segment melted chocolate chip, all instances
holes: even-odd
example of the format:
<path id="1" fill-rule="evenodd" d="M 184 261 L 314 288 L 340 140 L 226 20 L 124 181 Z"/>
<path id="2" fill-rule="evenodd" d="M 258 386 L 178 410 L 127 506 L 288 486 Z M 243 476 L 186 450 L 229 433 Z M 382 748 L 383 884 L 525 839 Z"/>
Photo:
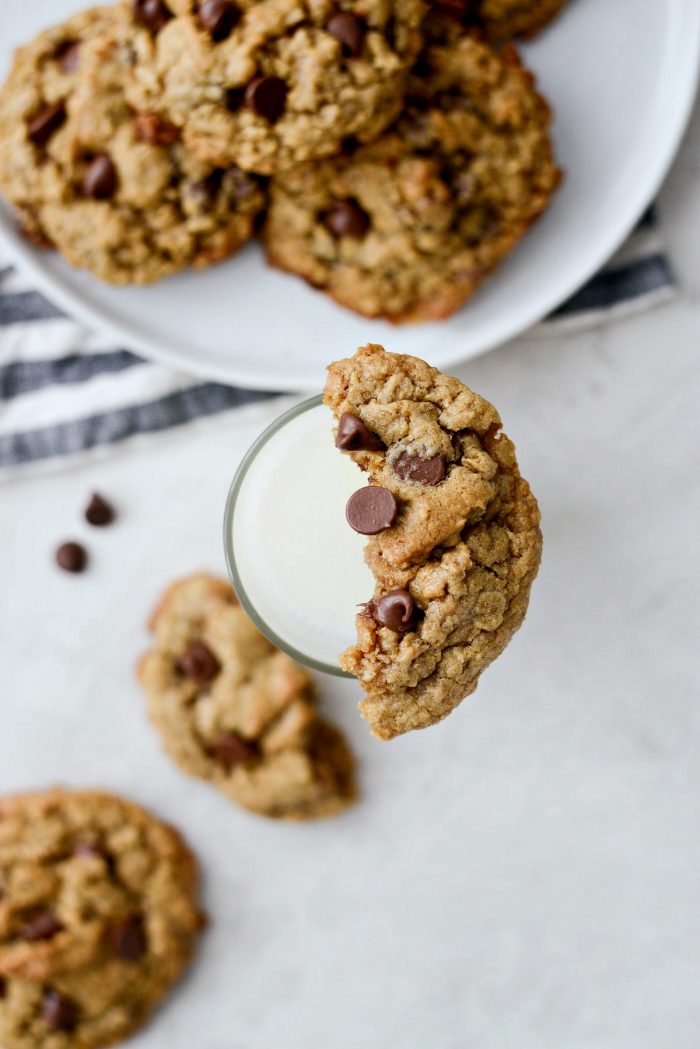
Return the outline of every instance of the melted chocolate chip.
<path id="1" fill-rule="evenodd" d="M 273 76 L 257 76 L 249 83 L 245 91 L 244 101 L 246 106 L 252 110 L 255 114 L 272 123 L 279 119 L 284 111 L 287 93 L 287 85 L 281 78 Z"/>
<path id="2" fill-rule="evenodd" d="M 33 914 L 22 926 L 20 932 L 21 937 L 25 940 L 31 942 L 45 940 L 51 938 L 61 931 L 64 927 L 60 920 L 50 911 L 43 911 Z"/>
<path id="3" fill-rule="evenodd" d="M 77 842 L 73 847 L 71 855 L 75 857 L 89 858 L 92 857 L 107 858 L 101 847 L 91 842 Z"/>
<path id="4" fill-rule="evenodd" d="M 171 12 L 162 0 L 134 0 L 132 7 L 132 11 L 136 20 L 143 25 L 153 33 L 158 33 L 172 16 Z"/>
<path id="5" fill-rule="evenodd" d="M 336 447 L 342 450 L 353 451 L 384 451 L 385 446 L 378 436 L 370 430 L 360 418 L 352 413 L 346 412 L 341 415 L 339 419 L 335 443 Z"/>
<path id="6" fill-rule="evenodd" d="M 112 950 L 115 955 L 127 961 L 135 962 L 141 959 L 147 948 L 147 941 L 143 918 L 140 914 L 131 914 L 111 927 L 109 934 L 109 942 Z"/>
<path id="7" fill-rule="evenodd" d="M 449 15 L 454 18 L 461 19 L 475 13 L 474 8 L 474 0 L 433 0 L 436 6 L 441 13 Z"/>
<path id="8" fill-rule="evenodd" d="M 175 125 L 155 114 L 142 113 L 136 116 L 134 122 L 134 129 L 135 137 L 140 141 L 159 146 L 168 146 L 174 143 L 180 136 L 180 129 Z"/>
<path id="9" fill-rule="evenodd" d="M 415 628 L 416 619 L 414 599 L 409 592 L 401 589 L 396 589 L 373 601 L 371 610 L 374 617 L 379 624 L 399 633 L 405 633 Z"/>
<path id="10" fill-rule="evenodd" d="M 77 1009 L 73 1001 L 53 990 L 47 990 L 44 995 L 41 1012 L 42 1018 L 51 1031 L 72 1032 L 76 1026 L 78 1018 Z"/>
<path id="11" fill-rule="evenodd" d="M 259 752 L 255 744 L 245 740 L 237 734 L 232 732 L 222 732 L 211 748 L 211 753 L 216 761 L 229 771 L 239 764 L 246 765 L 256 760 Z"/>
<path id="12" fill-rule="evenodd" d="M 346 508 L 346 518 L 351 527 L 357 532 L 364 535 L 375 535 L 390 527 L 395 522 L 398 506 L 395 498 L 389 490 L 377 485 L 370 485 L 355 492 L 348 501 Z"/>
<path id="13" fill-rule="evenodd" d="M 55 59 L 58 61 L 61 71 L 65 73 L 71 73 L 76 72 L 79 67 L 80 62 L 81 42 L 78 40 L 69 40 L 63 42 L 57 49 L 55 53 Z"/>
<path id="14" fill-rule="evenodd" d="M 28 121 L 27 130 L 29 137 L 34 144 L 38 146 L 46 145 L 55 132 L 62 126 L 66 118 L 66 109 L 63 101 L 59 101 L 46 106 L 38 112 Z"/>
<path id="15" fill-rule="evenodd" d="M 224 189 L 232 195 L 237 200 L 242 201 L 254 195 L 258 188 L 254 177 L 247 174 L 236 166 L 232 166 L 224 172 L 222 182 Z"/>
<path id="16" fill-rule="evenodd" d="M 179 660 L 179 667 L 184 675 L 194 681 L 197 685 L 202 686 L 209 684 L 216 678 L 221 669 L 221 665 L 212 651 L 204 642 L 195 641 L 188 647 Z"/>
<path id="17" fill-rule="evenodd" d="M 370 227 L 370 218 L 357 202 L 351 199 L 335 202 L 332 208 L 325 216 L 325 224 L 334 235 L 339 238 L 345 237 L 362 238 Z"/>
<path id="18" fill-rule="evenodd" d="M 6 982 L 4 978 L 0 976 L 0 999 L 3 999 L 5 997 L 6 989 Z"/>
<path id="19" fill-rule="evenodd" d="M 116 515 L 113 506 L 97 493 L 94 493 L 88 506 L 85 511 L 85 517 L 88 523 L 94 526 L 101 527 L 111 524 L 114 520 Z"/>
<path id="20" fill-rule="evenodd" d="M 338 11 L 330 17 L 326 25 L 326 31 L 341 43 L 343 52 L 348 57 L 357 57 L 361 54 L 366 32 L 365 24 L 357 17 L 350 12 Z"/>
<path id="21" fill-rule="evenodd" d="M 96 200 L 106 200 L 112 198 L 116 191 L 118 183 L 117 172 L 113 162 L 108 154 L 99 154 L 92 161 L 86 171 L 83 180 L 83 190 L 86 196 Z"/>
<path id="22" fill-rule="evenodd" d="M 438 485 L 446 478 L 446 459 L 440 454 L 428 458 L 424 458 L 404 451 L 393 461 L 392 465 L 395 473 L 404 480 L 425 487 Z"/>
<path id="23" fill-rule="evenodd" d="M 67 542 L 58 547 L 55 555 L 57 564 L 66 572 L 77 573 L 84 571 L 88 559 L 86 550 L 81 544 L 74 542 Z"/>
<path id="24" fill-rule="evenodd" d="M 215 42 L 219 42 L 227 38 L 241 17 L 241 11 L 236 4 L 228 0 L 202 0 L 199 8 L 198 17 L 199 22 Z"/>

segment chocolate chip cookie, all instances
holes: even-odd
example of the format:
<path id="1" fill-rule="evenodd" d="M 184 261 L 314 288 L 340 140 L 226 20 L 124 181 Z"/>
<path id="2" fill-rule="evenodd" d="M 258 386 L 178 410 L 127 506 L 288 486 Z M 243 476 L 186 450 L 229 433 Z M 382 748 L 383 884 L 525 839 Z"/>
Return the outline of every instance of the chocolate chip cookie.
<path id="1" fill-rule="evenodd" d="M 357 617 L 357 643 L 340 656 L 340 665 L 358 678 L 367 696 L 360 707 L 376 737 L 386 740 L 412 729 L 423 728 L 444 718 L 476 688 L 480 674 L 503 650 L 525 617 L 531 585 L 539 567 L 541 547 L 538 506 L 526 481 L 519 474 L 513 443 L 501 432 L 501 421 L 494 407 L 456 379 L 444 375 L 416 358 L 388 353 L 382 347 L 370 345 L 359 349 L 354 357 L 331 364 L 324 397 L 337 421 L 336 445 L 368 473 L 369 487 L 359 490 L 383 493 L 384 517 L 348 516 L 351 525 L 369 537 L 364 556 L 377 581 L 375 591 Z"/>
<path id="2" fill-rule="evenodd" d="M 124 0 L 126 31 L 132 50 L 132 92 L 138 109 L 159 107 L 163 115 L 183 130 L 184 142 L 205 160 L 218 165 L 235 164 L 246 170 L 268 175 L 302 161 L 332 154 L 349 135 L 364 141 L 377 136 L 399 112 L 405 76 L 420 46 L 419 30 L 423 14 L 422 0 L 193 0 Z"/>
<path id="3" fill-rule="evenodd" d="M 452 11 L 464 17 L 475 20 L 484 28 L 490 39 L 503 41 L 517 36 L 527 38 L 534 36 L 558 14 L 567 0 L 478 0 L 474 3 L 469 0 L 438 0 L 437 7 Z"/>
<path id="4" fill-rule="evenodd" d="M 152 282 L 189 266 L 202 267 L 231 255 L 250 237 L 255 219 L 265 200 L 259 181 L 234 167 L 214 168 L 194 156 L 181 142 L 179 129 L 152 112 L 137 111 L 127 104 L 123 88 L 125 69 L 123 44 L 117 33 L 118 16 L 113 8 L 94 8 L 48 30 L 17 54 L 10 76 L 0 94 L 0 187 L 16 209 L 25 233 L 38 244 L 55 247 L 75 266 L 86 268 L 101 279 L 116 284 Z"/>
<path id="5" fill-rule="evenodd" d="M 403 118 L 376 142 L 313 165 L 302 165 L 273 179 L 264 238 L 269 261 L 279 268 L 301 276 L 341 304 L 369 317 L 383 317 L 397 323 L 444 318 L 456 310 L 515 246 L 548 203 L 560 179 L 549 137 L 550 111 L 511 47 L 497 53 L 481 40 L 466 35 L 453 46 L 429 46 L 412 76 Z"/>
<path id="6" fill-rule="evenodd" d="M 202 921 L 196 905 L 197 873 L 195 860 L 178 833 L 128 801 L 96 791 L 54 790 L 43 793 L 0 799 L 0 1043 L 4 1049 L 88 1049 L 117 1041 L 139 1027 L 184 969 L 191 956 Z"/>
<path id="7" fill-rule="evenodd" d="M 138 674 L 147 694 L 149 713 L 171 758 L 185 771 L 213 783 L 237 803 L 261 815 L 296 820 L 311 819 L 333 815 L 354 801 L 353 759 L 341 735 L 317 715 L 310 675 L 261 636 L 240 606 L 229 584 L 201 573 L 172 584 L 150 620 L 156 645 L 141 661 Z"/>

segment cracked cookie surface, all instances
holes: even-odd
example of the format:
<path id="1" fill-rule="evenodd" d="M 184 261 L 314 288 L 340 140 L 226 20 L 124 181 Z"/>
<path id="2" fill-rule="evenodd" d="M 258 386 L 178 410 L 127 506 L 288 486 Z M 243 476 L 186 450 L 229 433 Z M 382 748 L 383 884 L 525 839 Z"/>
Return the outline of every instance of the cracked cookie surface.
<path id="1" fill-rule="evenodd" d="M 188 964 L 202 923 L 196 904 L 198 875 L 194 858 L 178 833 L 134 804 L 101 792 L 57 790 L 0 799 L 0 1042 L 4 1049 L 90 1049 L 117 1041 L 139 1027 Z"/>
<path id="2" fill-rule="evenodd" d="M 398 508 L 394 523 L 368 540 L 364 557 L 376 580 L 375 596 L 357 616 L 357 643 L 340 656 L 341 667 L 357 677 L 367 696 L 359 708 L 381 740 L 440 721 L 476 688 L 481 672 L 500 654 L 525 617 L 531 585 L 539 567 L 541 548 L 538 507 L 526 481 L 520 476 L 512 442 L 501 432 L 501 420 L 493 406 L 454 378 L 448 377 L 416 358 L 392 354 L 372 345 L 359 349 L 354 357 L 330 365 L 324 400 L 341 424 L 337 442 L 369 476 L 369 482 L 391 492 Z M 381 446 L 378 450 L 367 449 L 365 437 L 342 440 L 350 421 L 359 420 Z"/>
<path id="3" fill-rule="evenodd" d="M 197 574 L 173 584 L 164 595 L 151 620 L 156 645 L 140 662 L 139 677 L 147 694 L 149 714 L 169 755 L 184 771 L 211 782 L 240 805 L 261 815 L 294 820 L 311 819 L 334 815 L 354 801 L 354 761 L 340 733 L 317 716 L 313 685 L 306 671 L 262 637 L 238 603 L 233 590 L 226 582 L 204 574 Z"/>
<path id="4" fill-rule="evenodd" d="M 302 161 L 332 154 L 349 135 L 365 141 L 379 134 L 399 111 L 406 74 L 420 46 L 419 30 L 423 15 L 422 0 L 343 0 L 338 5 L 328 0 L 237 0 L 236 4 L 211 0 L 196 4 L 186 0 L 172 0 L 160 7 L 170 16 L 143 24 L 133 37 L 132 90 L 140 108 L 159 104 L 167 118 L 182 128 L 185 141 L 199 156 L 214 163 L 235 163 L 244 169 L 268 175 Z M 124 5 L 130 19 L 134 6 Z"/>
<path id="5" fill-rule="evenodd" d="M 451 46 L 428 46 L 410 79 L 408 98 L 400 121 L 375 142 L 318 163 L 302 165 L 273 179 L 264 237 L 268 259 L 274 266 L 303 277 L 341 304 L 369 317 L 381 316 L 398 323 L 443 318 L 458 309 L 512 249 L 545 208 L 560 179 L 549 139 L 550 111 L 533 87 L 533 81 L 510 46 L 498 54 L 482 41 L 467 34 Z"/>
<path id="6" fill-rule="evenodd" d="M 94 7 L 45 32 L 17 53 L 12 70 L 0 94 L 0 187 L 15 208 L 26 235 L 41 246 L 57 248 L 72 265 L 87 269 L 104 281 L 117 284 L 152 282 L 190 266 L 202 267 L 229 257 L 251 237 L 255 218 L 264 205 L 264 192 L 258 181 L 234 167 L 219 170 L 197 159 L 182 143 L 178 129 L 152 112 L 133 110 L 124 95 L 125 62 L 115 9 Z"/>

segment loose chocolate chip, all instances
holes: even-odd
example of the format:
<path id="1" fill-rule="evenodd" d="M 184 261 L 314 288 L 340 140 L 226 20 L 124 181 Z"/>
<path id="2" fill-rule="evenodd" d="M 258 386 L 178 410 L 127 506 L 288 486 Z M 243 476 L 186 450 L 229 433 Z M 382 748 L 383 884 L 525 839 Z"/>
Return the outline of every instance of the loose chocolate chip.
<path id="1" fill-rule="evenodd" d="M 83 178 L 83 190 L 86 196 L 98 200 L 107 200 L 114 196 L 118 182 L 117 172 L 113 162 L 108 154 L 99 154 L 91 162 Z"/>
<path id="2" fill-rule="evenodd" d="M 414 599 L 409 592 L 401 589 L 396 589 L 375 600 L 372 604 L 372 613 L 379 624 L 399 633 L 404 633 L 414 629 L 416 620 Z"/>
<path id="3" fill-rule="evenodd" d="M 65 73 L 73 73 L 79 68 L 80 60 L 81 42 L 77 40 L 69 40 L 63 42 L 57 49 L 55 53 L 55 59 L 58 61 L 61 71 Z"/>
<path id="4" fill-rule="evenodd" d="M 358 57 L 361 53 L 366 32 L 365 24 L 351 12 L 339 11 L 332 15 L 326 24 L 326 31 L 341 43 L 343 52 L 347 57 Z"/>
<path id="5" fill-rule="evenodd" d="M 346 508 L 346 518 L 351 527 L 357 532 L 364 535 L 372 535 L 380 533 L 391 526 L 395 522 L 398 506 L 395 498 L 389 490 L 377 485 L 370 485 L 353 493 L 348 502 Z"/>
<path id="6" fill-rule="evenodd" d="M 94 526 L 101 527 L 111 524 L 115 518 L 115 511 L 111 504 L 104 499 L 99 494 L 94 493 L 88 506 L 85 511 L 85 517 L 88 523 Z"/>
<path id="7" fill-rule="evenodd" d="M 214 41 L 219 42 L 227 38 L 241 17 L 241 11 L 236 4 L 228 0 L 202 0 L 199 9 L 198 18 L 201 25 L 210 35 Z"/>
<path id="8" fill-rule="evenodd" d="M 194 641 L 179 659 L 179 666 L 183 674 L 201 686 L 208 684 L 216 678 L 221 668 L 219 661 L 208 646 L 200 641 Z"/>
<path id="9" fill-rule="evenodd" d="M 132 7 L 133 14 L 137 21 L 146 27 L 153 33 L 158 33 L 172 16 L 170 11 L 166 5 L 162 0 L 134 0 Z"/>
<path id="10" fill-rule="evenodd" d="M 132 914 L 113 926 L 110 930 L 109 939 L 111 947 L 115 955 L 127 961 L 137 962 L 145 953 L 147 945 L 146 933 L 142 916 L 138 914 Z"/>
<path id="11" fill-rule="evenodd" d="M 344 237 L 363 238 L 370 226 L 370 218 L 355 200 L 348 199 L 336 202 L 330 211 L 325 215 L 325 224 L 336 237 L 340 238 Z"/>
<path id="12" fill-rule="evenodd" d="M 68 542 L 63 544 L 57 549 L 55 557 L 58 565 L 65 571 L 73 573 L 79 573 L 84 571 L 87 564 L 87 552 L 81 544 L 74 542 Z"/>
<path id="13" fill-rule="evenodd" d="M 50 911 L 42 911 L 36 913 L 25 922 L 21 927 L 20 934 L 23 939 L 30 942 L 50 939 L 63 929 L 64 927 L 60 920 Z"/>
<path id="14" fill-rule="evenodd" d="M 27 129 L 29 137 L 36 146 L 44 146 L 52 136 L 63 124 L 66 118 L 66 109 L 63 101 L 59 101 L 46 106 L 32 117 L 28 122 Z"/>
<path id="15" fill-rule="evenodd" d="M 222 732 L 211 748 L 211 753 L 215 760 L 229 772 L 237 765 L 246 765 L 256 760 L 258 756 L 258 750 L 255 744 L 245 740 L 235 733 L 231 732 Z"/>
<path id="16" fill-rule="evenodd" d="M 284 111 L 287 93 L 287 85 L 281 78 L 273 76 L 257 76 L 249 83 L 245 91 L 244 101 L 246 106 L 252 110 L 255 114 L 272 123 L 279 119 Z"/>
<path id="17" fill-rule="evenodd" d="M 51 1031 L 60 1032 L 70 1032 L 74 1030 L 78 1020 L 77 1009 L 73 1001 L 53 990 L 47 990 L 44 995 L 41 1012 L 42 1018 Z"/>
<path id="18" fill-rule="evenodd" d="M 444 457 L 439 454 L 428 458 L 424 458 L 404 451 L 393 462 L 393 468 L 396 474 L 404 480 L 423 486 L 436 486 L 444 480 L 446 475 L 446 462 Z"/>
<path id="19" fill-rule="evenodd" d="M 180 129 L 175 125 L 155 114 L 142 113 L 136 116 L 134 122 L 134 129 L 135 137 L 140 141 L 159 146 L 168 146 L 174 143 L 180 136 Z"/>
<path id="20" fill-rule="evenodd" d="M 344 412 L 339 419 L 335 443 L 336 447 L 342 450 L 355 451 L 383 451 L 386 447 L 376 434 L 371 431 L 359 417 L 349 412 Z"/>

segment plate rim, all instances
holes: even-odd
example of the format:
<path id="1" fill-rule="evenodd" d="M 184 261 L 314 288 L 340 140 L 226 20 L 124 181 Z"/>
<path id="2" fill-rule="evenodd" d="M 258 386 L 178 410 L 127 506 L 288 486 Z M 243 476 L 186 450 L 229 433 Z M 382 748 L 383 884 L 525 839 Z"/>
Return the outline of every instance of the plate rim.
<path id="1" fill-rule="evenodd" d="M 449 350 L 441 361 L 439 352 L 432 354 L 433 364 L 442 368 L 457 365 L 480 356 L 506 343 L 534 327 L 584 285 L 605 263 L 623 243 L 658 192 L 675 159 L 691 117 L 700 79 L 700 6 L 685 2 L 683 6 L 695 18 L 690 26 L 685 25 L 686 61 L 678 75 L 677 101 L 660 149 L 657 143 L 639 190 L 621 216 L 579 269 L 571 271 L 571 279 L 562 282 L 551 301 L 540 300 L 531 311 L 523 310 L 511 320 L 494 325 L 479 347 L 458 358 Z M 310 388 L 307 379 L 275 370 L 274 376 L 247 367 L 240 371 L 234 359 L 224 364 L 203 360 L 184 345 L 164 345 L 158 340 L 134 331 L 109 317 L 103 308 L 91 305 L 79 292 L 64 286 L 60 279 L 41 264 L 41 257 L 10 228 L 0 211 L 0 241 L 16 268 L 50 301 L 72 318 L 101 335 L 149 359 L 193 376 L 245 389 L 267 391 L 307 392 Z"/>

